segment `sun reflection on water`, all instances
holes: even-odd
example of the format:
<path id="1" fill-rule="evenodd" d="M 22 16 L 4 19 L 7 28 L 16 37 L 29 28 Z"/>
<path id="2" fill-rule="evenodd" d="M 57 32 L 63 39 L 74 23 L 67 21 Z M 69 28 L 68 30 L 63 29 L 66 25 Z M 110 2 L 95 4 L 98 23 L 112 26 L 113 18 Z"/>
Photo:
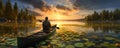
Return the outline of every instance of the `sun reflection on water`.
<path id="1" fill-rule="evenodd" d="M 61 27 L 63 25 L 85 25 L 85 23 L 77 21 L 50 21 L 52 25 L 57 24 L 58 27 Z M 42 22 L 38 22 L 35 24 L 39 25 L 43 23 Z"/>

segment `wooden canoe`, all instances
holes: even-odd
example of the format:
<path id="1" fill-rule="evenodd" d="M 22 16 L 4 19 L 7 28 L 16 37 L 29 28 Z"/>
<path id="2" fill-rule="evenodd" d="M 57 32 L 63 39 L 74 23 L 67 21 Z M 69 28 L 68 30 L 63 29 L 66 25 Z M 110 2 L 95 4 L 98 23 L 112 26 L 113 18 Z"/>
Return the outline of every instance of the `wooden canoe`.
<path id="1" fill-rule="evenodd" d="M 56 26 L 55 24 L 52 28 L 52 31 L 51 29 L 50 33 L 47 34 L 41 31 L 38 32 L 32 35 L 25 37 L 17 37 L 18 48 L 27 48 L 29 46 L 33 46 L 37 43 L 43 41 L 47 39 L 53 35 L 55 34 L 56 30 Z"/>

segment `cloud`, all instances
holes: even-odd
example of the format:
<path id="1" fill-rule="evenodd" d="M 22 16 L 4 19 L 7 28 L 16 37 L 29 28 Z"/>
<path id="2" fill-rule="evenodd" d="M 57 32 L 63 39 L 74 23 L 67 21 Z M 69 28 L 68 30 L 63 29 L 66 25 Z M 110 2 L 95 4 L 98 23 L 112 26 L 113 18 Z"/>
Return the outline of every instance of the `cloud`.
<path id="1" fill-rule="evenodd" d="M 31 4 L 33 7 L 41 9 L 44 7 L 46 3 L 42 0 L 18 0 L 24 3 Z"/>
<path id="2" fill-rule="evenodd" d="M 76 8 L 83 9 L 100 9 L 113 8 L 120 8 L 120 3 L 119 5 L 120 1 L 120 0 L 77 0 L 73 3 Z"/>
<path id="3" fill-rule="evenodd" d="M 71 10 L 71 9 L 65 6 L 61 5 L 56 5 L 56 8 L 66 10 Z"/>
<path id="4" fill-rule="evenodd" d="M 51 11 L 52 9 L 52 8 L 56 7 L 54 8 L 60 10 L 58 9 L 63 10 L 69 11 L 71 9 L 78 9 L 76 10 L 80 12 L 76 13 L 76 14 L 80 14 L 82 16 L 89 15 L 87 14 L 93 13 L 93 10 L 100 10 L 101 12 L 101 9 L 111 9 L 120 8 L 120 3 L 119 5 L 120 1 L 120 0 L 18 0 L 18 2 L 20 2 L 24 4 L 28 4 L 33 6 L 34 8 L 29 11 L 33 12 L 38 13 L 36 16 L 38 15 L 39 17 L 41 15 L 42 17 L 41 12 L 42 11 L 47 10 L 45 13 L 48 11 Z M 56 11 L 55 9 L 54 11 Z M 37 10 L 38 9 L 40 10 Z M 38 12 L 35 12 L 36 11 Z"/>

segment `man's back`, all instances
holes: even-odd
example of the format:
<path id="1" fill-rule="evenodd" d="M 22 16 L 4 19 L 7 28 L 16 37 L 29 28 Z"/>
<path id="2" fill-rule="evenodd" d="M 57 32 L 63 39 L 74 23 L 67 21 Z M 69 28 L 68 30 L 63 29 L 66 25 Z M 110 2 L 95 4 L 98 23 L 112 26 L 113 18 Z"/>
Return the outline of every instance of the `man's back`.
<path id="1" fill-rule="evenodd" d="M 50 23 L 47 18 L 43 23 L 42 25 L 43 27 L 43 31 L 47 33 L 51 32 L 50 31 L 51 24 Z"/>

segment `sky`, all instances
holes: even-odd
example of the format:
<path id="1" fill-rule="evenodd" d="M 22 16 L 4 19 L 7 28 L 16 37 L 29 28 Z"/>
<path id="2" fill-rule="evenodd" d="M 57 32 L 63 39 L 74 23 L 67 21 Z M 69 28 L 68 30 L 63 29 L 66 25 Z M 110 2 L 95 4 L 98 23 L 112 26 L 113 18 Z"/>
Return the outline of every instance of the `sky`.
<path id="1" fill-rule="evenodd" d="M 52 18 L 57 19 L 61 19 L 63 20 L 68 19 L 72 20 L 73 19 L 78 19 L 83 18 L 89 14 L 92 14 L 94 10 L 95 11 L 99 11 L 97 12 L 104 10 L 102 9 L 113 10 L 117 8 L 120 8 L 120 0 L 11 0 L 11 3 L 14 4 L 14 2 L 17 2 L 20 9 L 23 8 L 27 8 L 32 12 L 36 13 L 38 15 L 36 15 L 38 19 L 44 18 L 46 16 L 50 17 L 50 19 L 54 19 Z M 2 0 L 5 2 L 8 0 Z"/>

